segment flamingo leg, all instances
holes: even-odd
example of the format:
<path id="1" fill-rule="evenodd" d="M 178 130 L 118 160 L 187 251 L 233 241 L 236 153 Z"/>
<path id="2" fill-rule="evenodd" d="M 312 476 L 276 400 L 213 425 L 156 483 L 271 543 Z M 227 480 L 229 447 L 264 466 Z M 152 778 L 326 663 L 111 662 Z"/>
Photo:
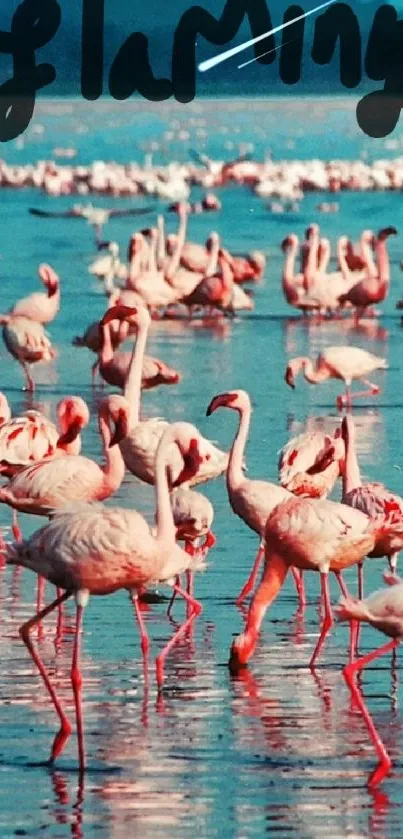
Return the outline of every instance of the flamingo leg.
<path id="1" fill-rule="evenodd" d="M 299 600 L 300 607 L 306 606 L 305 586 L 304 584 L 303 571 L 292 566 L 291 565 L 291 570 L 294 580 Z"/>
<path id="2" fill-rule="evenodd" d="M 92 365 L 91 370 L 92 381 L 92 385 L 95 386 L 95 382 L 97 371 L 98 373 L 99 365 L 99 359 L 97 359 L 97 361 Z"/>
<path id="3" fill-rule="evenodd" d="M 80 665 L 81 632 L 82 628 L 83 610 L 84 606 L 77 602 L 76 609 L 76 621 L 74 643 L 71 673 L 71 680 L 74 698 L 79 760 L 79 767 L 82 772 L 85 768 L 85 750 L 83 720 L 82 707 L 82 677 Z"/>
<path id="4" fill-rule="evenodd" d="M 390 570 L 394 575 L 396 572 L 397 565 L 398 559 L 398 552 L 397 552 L 388 557 L 388 562 Z"/>
<path id="5" fill-rule="evenodd" d="M 177 594 L 181 595 L 191 606 L 192 610 L 190 615 L 184 622 L 163 649 L 156 659 L 156 673 L 158 690 L 161 690 L 164 676 L 164 664 L 166 657 L 169 652 L 176 644 L 181 636 L 185 633 L 197 616 L 201 614 L 202 610 L 201 604 L 192 597 L 185 591 L 175 584 L 173 587 Z"/>
<path id="6" fill-rule="evenodd" d="M 172 595 L 167 611 L 167 616 L 170 617 L 172 610 L 173 605 L 177 595 L 177 592 L 174 586 Z M 180 577 L 176 575 L 175 582 L 175 586 L 179 586 L 180 582 Z"/>
<path id="7" fill-rule="evenodd" d="M 360 625 L 359 621 L 351 621 L 351 648 L 350 652 L 351 654 L 350 661 L 353 661 L 354 657 L 356 657 L 358 653 L 358 646 L 360 631 Z M 364 584 L 363 565 L 363 561 L 358 564 L 358 599 L 362 600 L 364 596 Z"/>
<path id="8" fill-rule="evenodd" d="M 50 681 L 49 677 L 41 659 L 31 640 L 30 633 L 33 627 L 63 602 L 71 596 L 71 592 L 65 592 L 60 598 L 57 598 L 40 612 L 23 624 L 19 630 L 20 635 L 28 650 L 42 678 L 56 712 L 59 718 L 61 725 L 59 732 L 55 736 L 49 761 L 51 763 L 60 755 L 72 730 L 71 725 L 65 713 L 62 705 Z"/>
<path id="9" fill-rule="evenodd" d="M 351 621 L 350 624 L 349 652 L 349 659 L 351 663 L 353 661 L 356 653 L 356 638 L 354 635 L 354 624 L 357 622 Z M 348 598 L 349 594 L 346 586 L 343 578 L 340 571 L 335 571 L 335 575 L 343 596 Z"/>
<path id="10" fill-rule="evenodd" d="M 22 532 L 19 526 L 18 521 L 18 516 L 17 512 L 14 508 L 13 510 L 12 517 L 12 531 L 15 541 L 20 542 L 22 542 L 23 539 Z"/>
<path id="11" fill-rule="evenodd" d="M 30 372 L 29 366 L 25 363 L 22 363 L 26 381 L 26 386 L 25 390 L 26 390 L 32 393 L 35 391 L 35 384 Z"/>
<path id="12" fill-rule="evenodd" d="M 331 628 L 333 620 L 328 585 L 328 574 L 327 573 L 321 573 L 321 581 L 322 599 L 324 606 L 325 614 L 321 629 L 320 635 L 311 658 L 309 665 L 311 669 L 315 667 L 318 658 L 324 643 L 326 637 Z"/>
<path id="13" fill-rule="evenodd" d="M 138 591 L 132 591 L 130 594 L 131 599 L 135 612 L 139 627 L 141 639 L 141 647 L 144 659 L 147 655 L 149 650 L 149 640 L 144 621 L 139 605 Z"/>
<path id="14" fill-rule="evenodd" d="M 253 591 L 258 573 L 262 560 L 264 556 L 264 546 L 263 541 L 261 541 L 259 547 L 251 572 L 236 601 L 236 605 L 241 605 L 246 597 Z"/>
<path id="15" fill-rule="evenodd" d="M 343 675 L 353 697 L 362 715 L 365 722 L 371 739 L 380 761 L 378 765 L 371 774 L 368 780 L 368 787 L 372 788 L 380 784 L 391 768 L 391 760 L 385 747 L 378 733 L 374 723 L 355 681 L 355 674 L 370 662 L 382 655 L 395 648 L 399 642 L 398 639 L 394 639 L 385 645 L 347 665 L 343 670 Z"/>

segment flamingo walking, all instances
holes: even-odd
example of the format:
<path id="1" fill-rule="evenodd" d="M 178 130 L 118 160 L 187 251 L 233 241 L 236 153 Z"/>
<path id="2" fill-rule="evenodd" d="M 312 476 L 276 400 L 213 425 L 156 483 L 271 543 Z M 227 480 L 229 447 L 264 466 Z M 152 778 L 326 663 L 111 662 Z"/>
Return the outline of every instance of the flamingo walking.
<path id="1" fill-rule="evenodd" d="M 203 457 L 203 443 L 196 428 L 188 423 L 176 423 L 166 428 L 158 447 L 156 470 L 157 527 L 153 534 L 143 516 L 134 510 L 97 504 L 82 504 L 56 514 L 50 523 L 38 530 L 29 540 L 11 545 L 8 550 L 7 563 L 25 567 L 44 577 L 65 592 L 52 603 L 21 626 L 20 634 L 41 676 L 60 721 L 60 729 L 54 738 L 50 759 L 51 763 L 60 755 L 72 730 L 71 725 L 31 637 L 33 627 L 65 600 L 74 594 L 76 602 L 76 620 L 71 675 L 74 698 L 80 770 L 84 770 L 86 763 L 82 706 L 82 680 L 80 662 L 80 642 L 84 610 L 91 595 L 107 595 L 126 588 L 130 593 L 139 624 L 143 657 L 147 656 L 149 641 L 138 603 L 138 595 L 147 587 L 162 581 L 173 587 L 191 605 L 191 613 L 156 658 L 157 687 L 161 689 L 164 676 L 164 662 L 168 653 L 202 611 L 201 605 L 172 582 L 173 578 L 185 571 L 192 562 L 192 557 L 175 543 L 176 531 L 170 502 L 167 471 L 170 449 L 174 443 L 179 448 L 183 469 L 179 478 L 186 482 Z"/>
<path id="2" fill-rule="evenodd" d="M 229 501 L 234 512 L 253 530 L 260 536 L 259 548 L 250 574 L 236 601 L 239 606 L 253 590 L 264 553 L 264 534 L 266 522 L 270 514 L 277 505 L 286 499 L 292 497 L 289 491 L 267 481 L 246 479 L 243 470 L 244 455 L 250 426 L 251 414 L 251 403 L 248 394 L 240 389 L 232 392 L 219 394 L 213 398 L 208 407 L 206 412 L 209 416 L 222 406 L 236 411 L 240 417 L 237 432 L 230 453 L 226 478 Z M 296 577 L 297 590 L 302 600 L 304 595 L 299 578 Z"/>
<path id="3" fill-rule="evenodd" d="M 0 316 L 0 325 L 3 325 L 3 340 L 8 351 L 20 364 L 24 371 L 26 382 L 26 389 L 32 393 L 35 389 L 35 384 L 30 371 L 30 365 L 42 361 L 50 361 L 56 357 L 56 353 L 48 337 L 41 324 L 28 318 L 9 314 Z"/>
<path id="4" fill-rule="evenodd" d="M 302 369 L 304 377 L 310 384 L 320 384 L 332 378 L 344 381 L 345 385 L 345 394 L 338 397 L 336 402 L 338 409 L 344 406 L 350 407 L 354 398 L 365 396 L 379 394 L 381 388 L 364 378 L 376 370 L 389 368 L 386 360 L 358 347 L 344 346 L 336 346 L 327 348 L 320 353 L 314 365 L 309 357 L 297 357 L 289 361 L 286 369 L 285 380 L 290 387 L 295 388 L 295 380 Z M 356 379 L 362 380 L 370 388 L 366 391 L 351 392 L 351 382 Z"/>
<path id="5" fill-rule="evenodd" d="M 341 599 L 335 611 L 338 620 L 363 623 L 367 623 L 382 632 L 392 640 L 375 650 L 348 664 L 343 671 L 344 678 L 361 713 L 378 756 L 379 762 L 377 766 L 368 778 L 368 787 L 372 789 L 379 785 L 390 771 L 392 764 L 391 759 L 366 706 L 360 690 L 356 683 L 357 674 L 368 664 L 396 647 L 400 642 L 403 636 L 403 582 L 399 577 L 390 580 L 392 587 L 375 592 L 363 600 L 346 597 Z"/>

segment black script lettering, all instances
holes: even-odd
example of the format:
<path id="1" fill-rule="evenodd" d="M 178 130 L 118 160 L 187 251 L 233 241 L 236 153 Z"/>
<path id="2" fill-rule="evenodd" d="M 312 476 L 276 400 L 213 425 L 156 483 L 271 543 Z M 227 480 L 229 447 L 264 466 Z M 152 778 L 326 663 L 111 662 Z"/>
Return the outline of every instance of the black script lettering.
<path id="1" fill-rule="evenodd" d="M 0 142 L 6 142 L 15 138 L 25 131 L 33 115 L 35 104 L 35 95 L 38 90 L 54 81 L 56 77 L 55 68 L 50 64 L 36 65 L 35 51 L 45 45 L 53 38 L 59 27 L 61 18 L 60 8 L 56 0 L 25 0 L 18 7 L 13 16 L 10 33 L 0 31 L 0 53 L 13 56 L 13 77 L 0 86 Z"/>
<path id="2" fill-rule="evenodd" d="M 200 35 L 212 44 L 219 46 L 225 45 L 235 37 L 245 17 L 248 16 L 253 38 L 273 29 L 271 19 L 265 0 L 226 0 L 221 17 L 217 19 L 204 9 L 199 6 L 194 6 L 183 14 L 176 29 L 174 39 L 172 65 L 172 79 L 174 95 L 178 102 L 187 103 L 194 99 L 196 92 L 196 58 L 195 53 L 197 37 Z M 262 64 L 271 64 L 275 59 L 275 40 L 272 35 L 254 45 L 255 55 Z M 261 53 L 270 53 L 265 56 Z"/>
<path id="3" fill-rule="evenodd" d="M 279 69 L 280 78 L 284 83 L 289 85 L 297 83 L 300 79 L 303 53 L 303 44 L 305 19 L 296 21 L 284 30 L 280 56 Z M 284 14 L 283 21 L 284 25 L 289 21 L 299 17 L 304 14 L 304 10 L 299 6 L 295 5 L 288 8 Z"/>
<path id="4" fill-rule="evenodd" d="M 378 9 L 375 15 L 367 47 L 365 66 L 367 75 L 374 80 L 385 79 L 384 90 L 375 91 L 363 97 L 357 105 L 356 113 L 359 126 L 368 135 L 374 138 L 384 137 L 391 133 L 397 125 L 403 103 L 403 20 L 398 20 L 395 8 L 390 5 L 384 5 Z"/>
<path id="5" fill-rule="evenodd" d="M 81 91 L 84 98 L 91 101 L 98 99 L 103 93 L 103 67 L 104 45 L 104 0 L 83 0 L 82 21 L 82 51 L 81 74 Z"/>
<path id="6" fill-rule="evenodd" d="M 114 60 L 110 71 L 109 84 L 109 89 L 113 98 L 120 100 L 126 99 L 136 91 L 149 100 L 154 101 L 162 101 L 168 99 L 172 96 L 172 85 L 169 79 L 156 80 L 151 69 L 148 53 L 148 40 L 141 32 L 132 34 L 120 49 Z"/>
<path id="7" fill-rule="evenodd" d="M 344 87 L 355 88 L 361 82 L 361 36 L 357 18 L 349 6 L 343 3 L 338 3 L 328 9 L 318 17 L 315 23 L 314 38 L 312 50 L 312 59 L 316 64 L 324 65 L 330 62 L 333 56 L 338 38 L 340 43 L 340 80 Z"/>

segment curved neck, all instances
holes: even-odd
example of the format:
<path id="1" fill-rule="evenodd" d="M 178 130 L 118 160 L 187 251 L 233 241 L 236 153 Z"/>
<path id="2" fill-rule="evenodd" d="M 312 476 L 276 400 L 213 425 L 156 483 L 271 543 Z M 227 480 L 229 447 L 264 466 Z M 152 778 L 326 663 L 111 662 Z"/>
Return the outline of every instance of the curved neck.
<path id="1" fill-rule="evenodd" d="M 180 219 L 177 237 L 174 249 L 166 274 L 166 279 L 171 280 L 179 268 L 182 251 L 186 240 L 187 220 L 187 214 L 185 211 Z"/>
<path id="2" fill-rule="evenodd" d="M 329 376 L 328 372 L 326 368 L 322 369 L 314 367 L 313 363 L 310 358 L 304 358 L 304 357 L 299 360 L 300 362 L 300 369 L 302 368 L 304 377 L 307 381 L 314 384 L 319 383 L 326 380 Z"/>
<path id="3" fill-rule="evenodd" d="M 109 424 L 105 417 L 101 415 L 99 417 L 99 429 L 102 440 L 103 448 L 103 452 L 106 462 L 102 469 L 105 476 L 105 487 L 109 494 L 118 489 L 123 479 L 125 471 L 125 466 L 119 445 L 109 447 L 112 438 L 111 431 Z"/>
<path id="4" fill-rule="evenodd" d="M 175 543 L 176 531 L 170 499 L 167 471 L 167 456 L 169 449 L 173 442 L 168 439 L 166 439 L 163 445 L 160 444 L 157 452 L 155 464 L 155 481 L 156 503 L 157 507 L 156 512 L 156 539 L 165 545 L 170 542 Z"/>
<path id="5" fill-rule="evenodd" d="M 340 269 L 342 274 L 343 280 L 347 282 L 351 279 L 351 272 L 349 268 L 346 256 L 346 247 L 345 242 L 342 237 L 339 237 L 337 244 L 337 256 Z"/>
<path id="6" fill-rule="evenodd" d="M 319 242 L 316 236 L 309 244 L 309 249 L 304 272 L 304 287 L 306 291 L 310 290 L 313 281 L 318 269 L 318 254 Z"/>
<path id="7" fill-rule="evenodd" d="M 101 346 L 99 356 L 101 364 L 105 364 L 113 359 L 113 350 L 111 336 L 111 329 L 109 324 L 106 324 L 101 327 L 101 331 L 102 337 Z"/>
<path id="8" fill-rule="evenodd" d="M 220 264 L 222 276 L 222 293 L 225 295 L 231 294 L 233 290 L 233 273 L 232 269 L 227 260 L 223 259 Z"/>
<path id="9" fill-rule="evenodd" d="M 157 261 L 157 266 L 158 270 L 163 270 L 164 266 L 165 258 L 166 254 L 165 237 L 165 233 L 164 218 L 161 214 L 157 219 L 158 231 L 158 238 Z"/>
<path id="10" fill-rule="evenodd" d="M 322 244 L 320 244 L 318 252 L 319 261 L 318 264 L 318 273 L 322 274 L 326 272 L 330 259 L 330 249 L 327 242 Z"/>
<path id="11" fill-rule="evenodd" d="M 138 278 L 140 271 L 142 252 L 141 254 L 142 249 L 138 248 L 132 255 L 129 261 L 129 269 L 126 284 L 126 288 L 134 288 L 136 279 Z"/>
<path id="12" fill-rule="evenodd" d="M 373 254 L 371 247 L 368 241 L 365 238 L 360 240 L 360 246 L 361 254 L 365 262 L 367 269 L 369 278 L 376 278 L 378 273 L 377 268 L 374 261 Z"/>
<path id="13" fill-rule="evenodd" d="M 362 485 L 361 477 L 355 445 L 354 432 L 348 434 L 345 443 L 345 462 L 342 481 L 343 483 L 343 500 L 348 493 Z"/>
<path id="14" fill-rule="evenodd" d="M 295 290 L 295 263 L 298 247 L 298 243 L 295 243 L 288 247 L 286 252 L 282 278 L 283 280 L 283 289 L 287 295 L 287 290 L 294 292 Z"/>
<path id="15" fill-rule="evenodd" d="M 207 262 L 205 270 L 205 276 L 208 277 L 214 275 L 217 271 L 217 265 L 218 255 L 220 243 L 218 237 L 213 241 L 213 244 L 209 253 Z"/>
<path id="16" fill-rule="evenodd" d="M 153 273 L 157 273 L 157 254 L 156 254 L 158 242 L 158 237 L 152 238 L 149 244 L 148 261 L 147 270 Z"/>
<path id="17" fill-rule="evenodd" d="M 385 283 L 388 288 L 390 281 L 390 272 L 389 259 L 387 247 L 387 243 L 386 239 L 378 239 L 376 245 L 376 251 L 378 267 L 378 276 L 380 284 L 384 285 Z"/>
<path id="18" fill-rule="evenodd" d="M 148 323 L 139 324 L 136 342 L 133 349 L 124 388 L 124 395 L 130 406 L 130 425 L 133 426 L 139 422 L 140 418 L 141 389 L 142 371 L 148 332 Z"/>
<path id="19" fill-rule="evenodd" d="M 245 450 L 249 432 L 251 413 L 250 403 L 247 407 L 242 407 L 239 411 L 239 422 L 237 431 L 231 448 L 228 465 L 226 478 L 227 482 L 227 487 L 229 495 L 237 488 L 244 479 L 242 468 L 243 464 Z"/>

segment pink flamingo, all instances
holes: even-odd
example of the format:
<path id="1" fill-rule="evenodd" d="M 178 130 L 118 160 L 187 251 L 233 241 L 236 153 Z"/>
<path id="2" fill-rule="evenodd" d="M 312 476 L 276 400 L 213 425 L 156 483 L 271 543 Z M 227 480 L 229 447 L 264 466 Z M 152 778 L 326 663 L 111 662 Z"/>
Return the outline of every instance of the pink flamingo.
<path id="1" fill-rule="evenodd" d="M 178 294 L 165 278 L 163 270 L 158 270 L 156 262 L 157 236 L 158 232 L 152 229 L 151 238 L 151 252 L 142 233 L 137 233 L 131 238 L 129 246 L 129 272 L 125 287 L 141 295 L 145 305 L 153 309 L 168 305 L 177 301 Z M 146 256 L 146 268 L 142 267 Z M 151 255 L 151 265 L 148 259 Z"/>
<path id="2" fill-rule="evenodd" d="M 79 455 L 81 448 L 81 430 L 88 425 L 90 417 L 88 407 L 82 398 L 73 396 L 63 398 L 57 405 L 57 413 L 59 424 L 59 429 L 45 416 L 36 410 L 28 410 L 24 415 L 11 418 L 0 426 L 0 474 L 10 477 L 23 467 L 47 458 L 55 458 L 65 454 L 72 455 Z"/>
<path id="3" fill-rule="evenodd" d="M 121 351 L 113 352 L 110 328 L 110 323 L 115 319 L 111 316 L 111 312 L 115 312 L 119 307 L 110 307 L 100 322 L 102 334 L 102 343 L 99 355 L 99 371 L 103 379 L 109 384 L 124 389 L 132 356 L 132 351 Z M 142 389 L 149 389 L 162 385 L 170 385 L 177 384 L 181 378 L 180 374 L 164 362 L 150 356 L 144 356 L 143 363 L 141 385 Z M 123 324 L 128 332 L 127 326 Z"/>
<path id="4" fill-rule="evenodd" d="M 263 278 L 266 265 L 266 255 L 261 251 L 256 250 L 251 252 L 245 256 L 231 255 L 231 267 L 233 271 L 235 284 L 240 284 L 248 282 L 256 282 Z"/>
<path id="5" fill-rule="evenodd" d="M 216 539 L 211 530 L 214 517 L 214 509 L 208 498 L 200 492 L 192 490 L 187 483 L 182 485 L 170 493 L 171 508 L 176 529 L 176 539 L 185 543 L 185 551 L 195 558 L 196 566 L 199 557 L 204 558 L 209 549 L 216 544 Z M 194 568 L 186 569 L 187 593 L 193 595 L 193 588 Z M 168 609 L 168 614 L 170 614 L 177 594 L 174 590 Z M 204 536 L 204 542 L 200 546 L 200 540 Z M 179 576 L 175 582 L 180 583 Z"/>
<path id="6" fill-rule="evenodd" d="M 287 490 L 267 481 L 246 479 L 243 471 L 244 455 L 250 426 L 251 412 L 251 405 L 249 396 L 245 391 L 237 390 L 231 392 L 219 394 L 213 398 L 206 411 L 208 417 L 220 407 L 225 407 L 236 411 L 239 415 L 239 426 L 231 449 L 227 472 L 227 487 L 230 504 L 234 512 L 253 530 L 259 535 L 260 539 L 259 549 L 250 574 L 236 601 L 239 606 L 253 590 L 264 553 L 264 532 L 267 519 L 270 514 L 277 505 L 292 495 Z M 299 575 L 296 573 L 295 579 L 301 603 L 304 599 L 304 593 Z"/>
<path id="7" fill-rule="evenodd" d="M 371 552 L 384 525 L 370 520 L 364 513 L 341 504 L 322 499 L 304 499 L 292 497 L 277 505 L 267 520 L 265 531 L 265 563 L 263 575 L 250 606 L 247 619 L 246 630 L 235 639 L 231 649 L 230 666 L 234 668 L 245 665 L 254 652 L 262 622 L 267 609 L 279 592 L 290 568 L 294 566 L 302 570 L 314 570 L 320 572 L 322 596 L 325 614 L 319 638 L 310 661 L 311 669 L 315 666 L 326 637 L 333 623 L 331 606 L 328 588 L 328 571 L 334 571 L 343 593 L 347 593 L 340 574 L 342 570 L 360 562 Z"/>
<path id="8" fill-rule="evenodd" d="M 280 484 L 295 495 L 309 497 L 320 498 L 325 497 L 330 493 L 341 473 L 341 464 L 345 457 L 344 443 L 341 437 L 341 431 L 338 427 L 333 436 L 317 431 L 303 433 L 292 439 L 281 449 L 278 466 Z"/>
<path id="9" fill-rule="evenodd" d="M 357 674 L 364 667 L 379 657 L 394 649 L 401 641 L 403 634 L 403 583 L 397 576 L 391 588 L 381 590 L 372 594 L 364 600 L 354 599 L 350 597 L 342 598 L 335 611 L 339 621 L 366 622 L 392 639 L 385 645 L 347 665 L 343 671 L 344 678 L 361 713 L 378 756 L 379 763 L 368 779 L 368 787 L 372 789 L 380 784 L 389 772 L 392 765 L 391 759 L 378 733 L 355 680 Z"/>
<path id="10" fill-rule="evenodd" d="M 181 301 L 184 305 L 191 307 L 196 306 L 208 307 L 213 309 L 218 308 L 225 310 L 231 310 L 232 306 L 233 286 L 233 273 L 229 256 L 227 252 L 220 248 L 218 255 L 218 263 L 221 273 L 213 276 L 204 278 L 194 289 L 190 294 L 183 297 Z"/>
<path id="11" fill-rule="evenodd" d="M 23 368 L 26 380 L 26 389 L 32 393 L 35 389 L 35 384 L 30 372 L 30 365 L 42 361 L 50 361 L 56 357 L 56 352 L 52 347 L 51 343 L 44 330 L 42 324 L 24 317 L 10 315 L 0 315 L 0 322 L 3 326 L 3 340 L 8 351 L 20 364 Z"/>
<path id="12" fill-rule="evenodd" d="M 370 270 L 370 264 L 368 267 L 368 271 L 365 277 L 351 287 L 340 299 L 341 305 L 348 301 L 357 308 L 356 318 L 358 319 L 364 314 L 367 307 L 383 301 L 387 296 L 389 290 L 390 280 L 390 269 L 386 243 L 389 236 L 397 234 L 396 228 L 390 226 L 379 231 L 378 235 L 375 239 L 375 249 L 378 261 L 378 270 L 374 272 Z"/>
<path id="13" fill-rule="evenodd" d="M 345 463 L 343 473 L 343 503 L 362 511 L 371 518 L 375 518 L 379 521 L 383 517 L 385 521 L 390 521 L 391 515 L 396 522 L 396 533 L 390 526 L 387 533 L 381 533 L 382 537 L 376 544 L 370 556 L 375 557 L 387 556 L 391 571 L 395 573 L 398 557 L 398 553 L 403 547 L 403 535 L 401 531 L 401 525 L 403 521 L 403 499 L 388 490 L 382 483 L 362 483 L 355 445 L 355 428 L 352 416 L 345 416 L 342 423 L 342 433 L 345 444 Z M 362 565 L 359 565 L 359 597 L 362 598 L 363 592 Z"/>
<path id="14" fill-rule="evenodd" d="M 23 469 L 12 478 L 7 485 L 0 488 L 0 503 L 6 503 L 15 510 L 36 515 L 47 515 L 71 502 L 80 501 L 105 500 L 118 489 L 123 479 L 125 468 L 118 444 L 127 432 L 129 409 L 126 401 L 123 396 L 112 395 L 102 401 L 99 412 L 99 425 L 106 465 L 102 468 L 94 461 L 81 455 L 70 455 L 55 459 L 47 459 Z M 112 436 L 111 425 L 115 425 L 115 432 Z"/>
<path id="15" fill-rule="evenodd" d="M 130 593 L 139 624 L 143 657 L 147 655 L 149 641 L 138 603 L 138 595 L 148 586 L 162 581 L 170 585 L 191 605 L 191 613 L 156 658 L 157 687 L 161 690 L 164 674 L 164 662 L 168 653 L 203 609 L 199 603 L 172 583 L 172 578 L 185 571 L 193 559 L 175 543 L 176 531 L 170 503 L 167 472 L 170 447 L 174 444 L 179 448 L 183 466 L 182 479 L 187 480 L 194 469 L 198 467 L 203 456 L 199 447 L 200 438 L 196 428 L 186 423 L 176 423 L 166 429 L 158 447 L 156 470 L 157 527 L 154 534 L 143 516 L 136 511 L 123 508 L 84 504 L 56 514 L 50 523 L 38 531 L 27 541 L 13 544 L 8 551 L 7 563 L 25 566 L 66 591 L 52 603 L 21 626 L 20 634 L 43 680 L 60 721 L 60 729 L 54 739 L 50 760 L 51 764 L 63 750 L 72 728 L 31 637 L 32 628 L 66 599 L 74 594 L 76 601 L 76 621 L 71 676 L 75 706 L 80 770 L 84 770 L 86 764 L 82 704 L 82 679 L 80 665 L 80 641 L 84 609 L 91 595 L 107 595 L 126 588 Z"/>
<path id="16" fill-rule="evenodd" d="M 51 266 L 45 264 L 41 264 L 38 269 L 38 274 L 46 289 L 46 293 L 42 292 L 35 292 L 17 302 L 10 311 L 10 315 L 15 316 L 24 317 L 42 324 L 50 323 L 56 316 L 60 308 L 60 282 L 58 276 Z"/>
<path id="17" fill-rule="evenodd" d="M 88 326 L 83 335 L 74 337 L 72 341 L 73 346 L 81 347 L 85 347 L 98 355 L 101 353 L 103 344 L 103 335 L 102 328 L 99 321 L 95 321 Z M 126 339 L 128 335 L 128 331 L 125 324 L 118 322 L 110 322 L 108 337 L 113 351 L 117 349 Z M 138 299 L 139 296 L 132 292 L 126 292 L 117 289 L 109 295 L 107 309 L 111 308 L 117 304 L 123 294 L 129 295 L 133 295 Z M 93 382 L 95 382 L 95 377 L 99 367 L 99 357 L 91 368 Z M 142 297 L 140 299 L 142 304 Z"/>
<path id="18" fill-rule="evenodd" d="M 105 319 L 122 318 L 138 329 L 137 339 L 133 351 L 125 382 L 124 394 L 130 406 L 130 422 L 128 434 L 121 443 L 121 449 L 127 469 L 145 483 L 154 484 L 156 476 L 155 460 L 158 444 L 168 424 L 164 419 L 156 418 L 140 421 L 141 383 L 144 356 L 151 319 L 147 309 L 128 309 L 124 307 L 116 307 L 106 314 Z M 206 452 L 206 456 L 192 479 L 192 484 L 202 483 L 216 477 L 225 471 L 228 461 L 228 455 L 221 451 L 206 439 L 202 437 Z M 169 472 L 173 483 L 182 469 L 182 463 L 177 449 L 173 448 L 170 455 Z"/>
<path id="19" fill-rule="evenodd" d="M 312 384 L 320 384 L 331 378 L 342 380 L 345 384 L 345 395 L 338 396 L 336 404 L 338 408 L 351 406 L 353 398 L 371 395 L 379 394 L 380 388 L 363 378 L 377 369 L 387 369 L 388 365 L 386 360 L 360 348 L 349 346 L 336 346 L 327 348 L 321 352 L 316 360 L 315 367 L 309 357 L 297 357 L 289 361 L 286 371 L 285 380 L 290 387 L 294 388 L 297 375 L 302 370 L 305 379 Z M 359 379 L 369 386 L 369 391 L 351 392 L 351 384 L 354 379 Z"/>

